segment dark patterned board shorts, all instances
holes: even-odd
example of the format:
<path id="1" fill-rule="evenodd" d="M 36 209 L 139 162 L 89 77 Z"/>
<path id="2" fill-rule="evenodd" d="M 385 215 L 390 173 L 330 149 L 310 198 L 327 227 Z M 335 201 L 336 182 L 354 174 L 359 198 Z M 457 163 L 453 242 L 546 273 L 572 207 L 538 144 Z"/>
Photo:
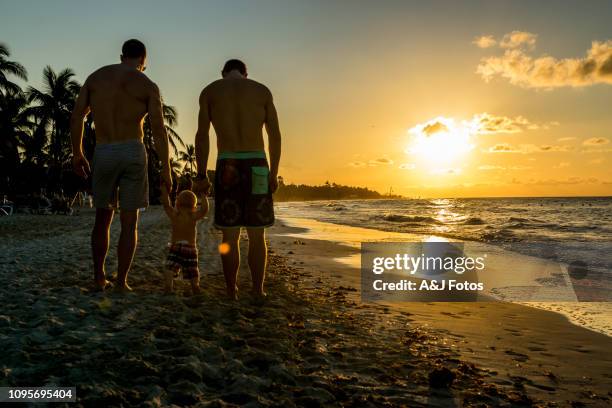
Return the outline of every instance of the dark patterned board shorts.
<path id="1" fill-rule="evenodd" d="M 269 189 L 269 168 L 265 153 L 261 151 L 254 152 L 220 152 L 216 165 L 214 192 L 215 196 L 214 205 L 214 216 L 215 226 L 219 228 L 248 227 L 268 227 L 274 224 L 274 214 L 272 194 Z"/>
<path id="2" fill-rule="evenodd" d="M 182 271 L 182 276 L 184 280 L 191 280 L 199 277 L 198 258 L 198 252 L 196 246 L 185 242 L 177 242 L 175 243 L 169 244 L 169 251 L 167 259 L 166 267 L 170 270 L 174 272 L 174 277 L 177 279 Z"/>

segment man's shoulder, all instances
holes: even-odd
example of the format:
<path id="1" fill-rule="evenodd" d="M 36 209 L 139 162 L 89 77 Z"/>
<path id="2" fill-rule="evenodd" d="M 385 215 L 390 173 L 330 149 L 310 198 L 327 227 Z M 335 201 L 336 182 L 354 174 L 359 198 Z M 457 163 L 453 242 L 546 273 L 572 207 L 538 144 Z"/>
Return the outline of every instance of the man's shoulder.
<path id="1" fill-rule="evenodd" d="M 101 80 L 117 79 L 117 76 L 127 79 L 131 82 L 135 82 L 155 90 L 157 88 L 156 84 L 143 73 L 136 70 L 128 70 L 121 64 L 112 64 L 101 67 L 89 75 L 86 82 L 91 83 Z"/>
<path id="2" fill-rule="evenodd" d="M 203 88 L 202 93 L 203 94 L 209 93 L 214 91 L 216 89 L 223 87 L 224 82 L 223 79 L 219 79 L 212 82 L 211 82 Z"/>

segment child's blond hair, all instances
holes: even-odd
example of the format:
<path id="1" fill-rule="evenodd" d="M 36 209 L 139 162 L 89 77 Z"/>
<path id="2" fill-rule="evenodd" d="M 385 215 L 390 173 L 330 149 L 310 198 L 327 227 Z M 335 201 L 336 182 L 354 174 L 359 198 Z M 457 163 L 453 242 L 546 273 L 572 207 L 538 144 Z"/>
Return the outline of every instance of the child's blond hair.
<path id="1" fill-rule="evenodd" d="M 195 209 L 197 202 L 197 198 L 195 194 L 190 190 L 182 190 L 178 195 L 176 200 L 176 204 L 177 208 L 186 209 Z"/>

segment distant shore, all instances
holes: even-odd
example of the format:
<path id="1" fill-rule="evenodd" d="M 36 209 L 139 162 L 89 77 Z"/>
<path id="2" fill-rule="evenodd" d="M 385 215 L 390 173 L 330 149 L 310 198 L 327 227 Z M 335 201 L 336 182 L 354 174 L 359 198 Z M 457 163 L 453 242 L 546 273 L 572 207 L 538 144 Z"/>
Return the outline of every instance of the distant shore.
<path id="1" fill-rule="evenodd" d="M 16 216 L 0 219 L 5 248 L 0 255 L 0 290 L 4 305 L 0 318 L 0 345 L 6 354 L 0 366 L 0 385 L 77 385 L 78 406 L 138 405 L 163 407 L 169 404 L 215 406 L 252 403 L 264 406 L 438 406 L 479 404 L 502 405 L 581 401 L 590 407 L 610 404 L 609 338 L 574 326 L 556 314 L 513 305 L 508 307 L 473 305 L 421 304 L 400 311 L 383 305 L 357 303 L 353 284 L 340 278 L 347 274 L 347 266 L 334 260 L 335 255 L 346 254 L 346 248 L 323 241 L 286 236 L 304 231 L 283 226 L 281 222 L 270 230 L 271 252 L 267 300 L 262 304 L 250 299 L 248 272 L 242 267 L 240 284 L 241 300 L 234 304 L 223 297 L 223 280 L 217 254 L 218 235 L 208 220 L 199 227 L 203 296 L 195 297 L 161 295 L 163 262 L 169 230 L 161 208 L 152 207 L 141 215 L 140 243 L 130 281 L 136 292 L 127 295 L 90 293 L 89 231 L 94 218 L 91 209 L 74 216 Z M 572 363 L 589 360 L 589 378 L 583 378 Z M 118 222 L 113 223 L 112 244 L 117 242 Z M 113 250 L 108 265 L 114 267 L 116 260 Z"/>

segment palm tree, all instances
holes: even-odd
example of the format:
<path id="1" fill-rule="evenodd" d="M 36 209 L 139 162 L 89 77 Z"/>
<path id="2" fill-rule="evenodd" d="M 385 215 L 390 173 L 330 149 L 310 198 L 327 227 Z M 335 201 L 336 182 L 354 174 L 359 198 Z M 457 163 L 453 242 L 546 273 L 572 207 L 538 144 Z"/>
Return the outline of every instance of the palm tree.
<path id="1" fill-rule="evenodd" d="M 161 168 L 156 150 L 154 148 L 154 140 L 149 116 L 146 116 L 143 126 L 143 131 L 144 135 L 143 140 L 148 156 L 148 170 L 150 201 L 154 203 L 158 201 L 159 191 L 159 184 Z M 178 124 L 178 114 L 176 108 L 162 103 L 162 109 L 165 129 L 168 136 L 168 141 L 176 156 L 179 152 L 178 145 L 185 147 L 184 143 L 178 134 L 173 128 Z"/>
<path id="2" fill-rule="evenodd" d="M 179 154 L 178 145 L 184 147 L 185 145 L 181 138 L 173 128 L 178 124 L 178 114 L 176 108 L 173 106 L 162 104 L 162 109 L 165 129 L 168 136 L 168 141 L 175 154 Z M 152 132 L 150 120 L 148 116 L 146 116 L 143 126 L 143 130 L 144 136 L 143 141 L 147 150 L 148 156 L 158 158 L 154 148 L 154 140 Z"/>
<path id="3" fill-rule="evenodd" d="M 12 183 L 19 171 L 20 157 L 20 153 L 29 142 L 32 128 L 34 124 L 31 120 L 28 110 L 28 101 L 23 92 L 12 87 L 7 87 L 4 93 L 0 93 L 0 136 L 0 166 L 3 170 L 3 182 L 8 182 L 6 188 Z"/>
<path id="4" fill-rule="evenodd" d="M 181 169 L 181 165 L 179 161 L 174 157 L 170 157 L 170 168 L 173 174 L 177 174 L 178 175 Z"/>
<path id="5" fill-rule="evenodd" d="M 49 65 L 43 69 L 43 91 L 39 90 L 33 87 L 28 87 L 28 99 L 36 105 L 31 107 L 31 112 L 37 119 L 37 133 L 48 136 L 46 148 L 49 158 L 49 164 L 54 171 L 61 172 L 61 168 L 68 163 L 71 151 L 70 146 L 70 119 L 76 97 L 80 89 L 80 84 L 73 79 L 75 73 L 68 68 L 56 73 Z"/>
<path id="6" fill-rule="evenodd" d="M 179 154 L 180 160 L 185 163 L 184 168 L 185 172 L 189 166 L 189 172 L 192 176 L 194 172 L 194 166 L 196 163 L 196 154 L 195 147 L 192 143 L 185 146 L 185 151 L 181 151 Z"/>
<path id="7" fill-rule="evenodd" d="M 27 81 L 27 71 L 21 64 L 7 59 L 10 55 L 10 52 L 7 45 L 3 43 L 0 43 L 0 94 L 4 91 L 8 92 L 9 90 L 15 93 L 20 92 L 21 88 L 16 84 L 12 82 L 8 79 L 8 75 L 12 75 L 25 81 Z"/>

